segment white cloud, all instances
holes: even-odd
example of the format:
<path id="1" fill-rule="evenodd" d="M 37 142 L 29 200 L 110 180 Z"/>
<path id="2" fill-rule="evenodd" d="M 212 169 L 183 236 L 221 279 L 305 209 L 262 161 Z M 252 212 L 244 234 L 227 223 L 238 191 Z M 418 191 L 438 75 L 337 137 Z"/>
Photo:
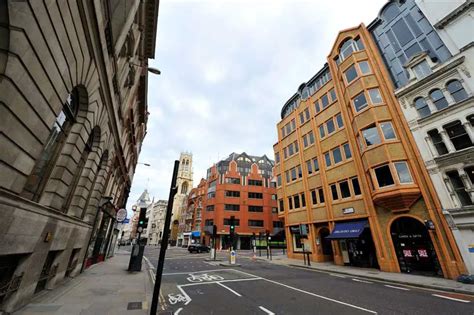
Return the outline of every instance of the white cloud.
<path id="1" fill-rule="evenodd" d="M 196 185 L 206 174 L 206 169 L 232 152 L 245 151 L 250 154 L 273 156 L 272 146 L 277 141 L 276 124 L 280 118 L 281 107 L 293 94 L 301 83 L 306 81 L 322 67 L 339 31 L 363 23 L 370 24 L 386 0 L 345 1 L 286 0 L 176 0 L 172 1 L 161 1 L 159 14 L 156 59 L 150 62 L 150 66 L 158 68 L 163 72 L 160 76 L 149 74 L 149 115 L 148 131 L 139 161 L 149 163 L 151 167 L 139 165 L 135 175 L 128 205 L 132 204 L 146 187 L 155 198 L 167 199 L 174 160 L 178 158 L 181 151 L 192 151 L 194 161 L 194 180 Z"/>

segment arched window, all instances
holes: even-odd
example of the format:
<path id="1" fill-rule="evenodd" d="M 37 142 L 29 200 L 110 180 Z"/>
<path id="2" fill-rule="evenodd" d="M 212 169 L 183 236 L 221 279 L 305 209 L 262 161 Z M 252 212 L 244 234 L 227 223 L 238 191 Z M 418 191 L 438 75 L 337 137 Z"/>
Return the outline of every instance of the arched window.
<path id="1" fill-rule="evenodd" d="M 63 106 L 62 110 L 56 118 L 54 122 L 49 135 L 44 144 L 43 150 L 38 158 L 34 167 L 25 185 L 23 195 L 35 201 L 39 200 L 45 185 L 51 173 L 54 166 L 74 122 L 78 112 L 79 93 L 77 87 L 68 96 L 66 101 Z"/>
<path id="2" fill-rule="evenodd" d="M 415 102 L 415 107 L 421 119 L 422 118 L 428 116 L 432 113 L 431 112 L 424 98 L 423 97 L 419 97 L 415 99 L 414 104 Z"/>
<path id="3" fill-rule="evenodd" d="M 448 103 L 443 94 L 441 90 L 437 89 L 434 90 L 430 92 L 430 96 L 434 104 L 438 110 L 441 110 L 447 107 L 448 107 Z"/>
<path id="4" fill-rule="evenodd" d="M 188 190 L 188 183 L 186 182 L 185 181 L 182 185 L 181 190 L 181 194 L 186 194 Z"/>
<path id="5" fill-rule="evenodd" d="M 363 50 L 364 46 L 360 38 L 358 37 L 354 39 L 351 38 L 346 40 L 341 46 L 339 50 L 339 56 L 337 62 L 340 63 L 353 53 L 353 52 Z"/>
<path id="6" fill-rule="evenodd" d="M 446 86 L 449 92 L 455 101 L 456 102 L 460 102 L 468 98 L 468 96 L 466 92 L 461 83 L 457 80 L 454 80 L 449 82 Z"/>

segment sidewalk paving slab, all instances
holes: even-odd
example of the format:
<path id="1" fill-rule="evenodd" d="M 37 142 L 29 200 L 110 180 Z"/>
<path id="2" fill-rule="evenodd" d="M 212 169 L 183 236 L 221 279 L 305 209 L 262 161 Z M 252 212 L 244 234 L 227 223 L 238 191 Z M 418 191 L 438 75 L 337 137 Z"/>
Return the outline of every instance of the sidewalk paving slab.
<path id="1" fill-rule="evenodd" d="M 128 272 L 127 269 L 130 256 L 130 252 L 118 250 L 113 258 L 97 264 L 86 270 L 73 279 L 66 281 L 50 291 L 41 294 L 34 298 L 31 303 L 14 313 L 15 315 L 62 314 L 72 315 L 105 314 L 127 314 L 131 315 L 140 314 L 148 314 L 153 288 L 145 264 L 140 272 Z"/>

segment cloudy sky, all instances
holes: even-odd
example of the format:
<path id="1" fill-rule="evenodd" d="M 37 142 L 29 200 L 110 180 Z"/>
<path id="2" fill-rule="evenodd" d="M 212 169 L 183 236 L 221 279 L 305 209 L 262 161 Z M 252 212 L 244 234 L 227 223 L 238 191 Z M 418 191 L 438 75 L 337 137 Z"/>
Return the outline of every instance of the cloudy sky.
<path id="1" fill-rule="evenodd" d="M 273 159 L 272 145 L 277 141 L 276 124 L 279 120 L 281 107 L 296 91 L 299 85 L 309 79 L 322 67 L 339 31 L 363 23 L 367 25 L 374 19 L 386 0 L 335 0 L 331 1 L 319 0 L 161 0 L 159 13 L 156 55 L 149 65 L 160 69 L 162 74 L 149 76 L 148 102 L 149 110 L 148 130 L 139 160 L 152 166 L 138 165 L 128 203 L 128 210 L 146 187 L 154 199 L 167 199 L 174 160 L 179 158 L 180 152 L 187 151 L 193 153 L 194 186 L 205 176 L 208 167 L 233 152 L 246 152 L 252 155 L 266 155 Z"/>

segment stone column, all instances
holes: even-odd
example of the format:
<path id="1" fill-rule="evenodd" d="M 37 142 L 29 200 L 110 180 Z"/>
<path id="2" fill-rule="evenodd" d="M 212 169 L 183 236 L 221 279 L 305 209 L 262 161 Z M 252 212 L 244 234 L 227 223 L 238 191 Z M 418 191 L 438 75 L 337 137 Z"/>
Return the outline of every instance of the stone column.
<path id="1" fill-rule="evenodd" d="M 470 139 L 473 144 L 474 142 L 474 132 L 473 128 L 470 123 L 466 118 L 463 117 L 460 119 L 463 126 L 466 131 L 466 132 L 469 136 Z"/>
<path id="2" fill-rule="evenodd" d="M 447 148 L 449 153 L 455 152 L 456 150 L 449 137 L 444 129 L 439 132 Z"/>
<path id="3" fill-rule="evenodd" d="M 443 180 L 445 184 L 453 202 L 455 206 L 455 207 L 460 208 L 461 206 L 461 204 L 457 197 L 451 182 L 449 178 L 446 174 L 443 173 Z"/>
<path id="4" fill-rule="evenodd" d="M 430 136 L 426 136 L 425 139 L 426 142 L 431 153 L 434 158 L 438 157 L 439 155 L 435 146 L 434 145 L 432 140 Z"/>
<path id="5" fill-rule="evenodd" d="M 469 178 L 464 169 L 459 169 L 458 172 L 460 177 L 462 181 L 466 191 L 469 195 L 471 199 L 471 200 L 474 204 L 474 190 Z"/>
<path id="6" fill-rule="evenodd" d="M 456 103 L 454 99 L 447 89 L 445 88 L 441 89 L 442 92 L 447 101 L 449 106 L 450 106 Z"/>
<path id="7" fill-rule="evenodd" d="M 425 101 L 427 104 L 432 114 L 433 113 L 438 111 L 438 110 L 431 99 L 432 98 L 427 97 L 426 96 Z"/>

